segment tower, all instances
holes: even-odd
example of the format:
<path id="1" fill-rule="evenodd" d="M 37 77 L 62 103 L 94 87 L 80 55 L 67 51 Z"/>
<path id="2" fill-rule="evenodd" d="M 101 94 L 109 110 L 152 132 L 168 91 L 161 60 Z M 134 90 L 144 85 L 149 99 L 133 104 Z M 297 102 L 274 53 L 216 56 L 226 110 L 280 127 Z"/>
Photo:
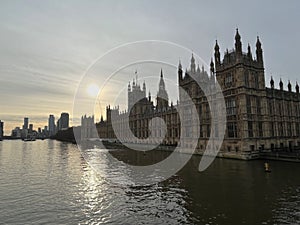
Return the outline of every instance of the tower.
<path id="1" fill-rule="evenodd" d="M 256 42 L 256 51 L 257 57 L 253 60 L 250 44 L 248 44 L 246 53 L 242 51 L 242 45 L 241 36 L 237 28 L 234 38 L 234 51 L 226 51 L 222 62 L 219 58 L 219 47 L 217 41 L 214 48 L 215 56 L 215 64 L 211 63 L 211 74 L 215 71 L 216 78 L 224 93 L 226 107 L 227 123 L 225 139 L 228 146 L 226 147 L 229 152 L 231 147 L 231 149 L 239 149 L 247 151 L 246 147 L 242 146 L 233 146 L 229 147 L 229 143 L 233 143 L 235 141 L 249 139 L 250 145 L 255 145 L 255 142 L 251 143 L 251 138 L 257 136 L 263 136 L 263 129 L 265 125 L 262 115 L 266 111 L 265 107 L 266 103 L 264 102 L 263 97 L 265 94 L 265 82 L 264 67 L 262 57 L 262 50 L 259 38 Z M 257 110 L 253 110 L 255 106 Z"/>
<path id="2" fill-rule="evenodd" d="M 54 115 L 50 115 L 48 121 L 48 125 L 49 133 L 50 137 L 54 135 L 55 135 L 56 128 L 55 125 L 55 119 Z"/>
<path id="3" fill-rule="evenodd" d="M 24 130 L 28 130 L 29 122 L 29 118 L 25 117 L 24 120 L 23 128 Z"/>
<path id="4" fill-rule="evenodd" d="M 141 100 L 145 98 L 146 98 L 146 85 L 144 81 L 142 89 L 138 83 L 137 75 L 137 71 L 135 71 L 136 79 L 135 81 L 133 78 L 132 87 L 129 81 L 127 92 L 128 96 L 128 112 L 130 112 L 130 111 L 135 104 Z"/>
<path id="5" fill-rule="evenodd" d="M 60 129 L 65 129 L 69 128 L 69 114 L 65 112 L 63 112 L 62 114 L 61 112 L 60 123 Z"/>
<path id="6" fill-rule="evenodd" d="M 157 94 L 157 107 L 156 105 L 157 109 L 163 110 L 161 109 L 166 108 L 168 107 L 168 96 L 167 92 L 165 88 L 165 84 L 163 76 L 163 72 L 161 68 L 160 80 L 159 85 L 159 90 Z"/>

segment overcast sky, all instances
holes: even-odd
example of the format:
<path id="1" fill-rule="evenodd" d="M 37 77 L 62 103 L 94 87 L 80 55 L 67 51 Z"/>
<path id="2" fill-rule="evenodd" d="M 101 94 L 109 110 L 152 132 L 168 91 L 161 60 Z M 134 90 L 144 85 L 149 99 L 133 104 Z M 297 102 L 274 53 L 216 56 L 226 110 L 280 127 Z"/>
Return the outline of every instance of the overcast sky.
<path id="1" fill-rule="evenodd" d="M 285 81 L 290 80 L 295 83 L 299 76 L 297 69 L 299 64 L 300 41 L 299 14 L 299 1 L 234 1 L 133 1 L 84 1 L 52 1 L 26 1 L 2 0 L 0 9 L 0 119 L 4 121 L 6 134 L 9 134 L 12 127 L 21 126 L 24 115 L 28 116 L 35 127 L 47 124 L 47 118 L 49 114 L 59 115 L 63 111 L 72 112 L 73 98 L 81 77 L 94 60 L 114 47 L 130 42 L 142 40 L 159 40 L 170 41 L 186 47 L 202 57 L 208 63 L 212 55 L 215 39 L 218 39 L 222 53 L 228 48 L 233 49 L 235 29 L 239 28 L 245 50 L 248 43 L 254 48 L 257 34 L 259 35 L 262 43 L 266 73 L 267 84 L 272 73 L 277 83 L 280 77 Z M 180 57 L 185 65 L 190 59 L 177 55 L 174 65 Z M 105 80 L 107 75 L 99 71 L 99 76 Z M 110 103 L 110 95 L 105 99 Z M 159 75 L 159 70 L 152 73 Z"/>

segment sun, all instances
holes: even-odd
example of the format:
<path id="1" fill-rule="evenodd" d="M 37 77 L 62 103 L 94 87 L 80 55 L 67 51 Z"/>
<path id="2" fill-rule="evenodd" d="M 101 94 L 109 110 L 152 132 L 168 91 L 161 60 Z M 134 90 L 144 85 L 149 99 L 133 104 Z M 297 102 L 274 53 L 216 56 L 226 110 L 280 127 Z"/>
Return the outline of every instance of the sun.
<path id="1" fill-rule="evenodd" d="M 100 90 L 99 86 L 96 84 L 90 84 L 87 88 L 87 92 L 90 97 L 97 97 L 98 94 Z"/>

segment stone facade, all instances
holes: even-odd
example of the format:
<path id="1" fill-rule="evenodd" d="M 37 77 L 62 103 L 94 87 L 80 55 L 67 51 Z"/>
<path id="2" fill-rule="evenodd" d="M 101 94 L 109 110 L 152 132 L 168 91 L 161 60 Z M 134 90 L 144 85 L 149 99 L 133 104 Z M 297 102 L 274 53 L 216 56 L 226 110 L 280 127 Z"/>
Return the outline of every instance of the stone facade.
<path id="1" fill-rule="evenodd" d="M 203 91 L 191 77 L 195 77 L 207 86 L 213 85 L 217 80 L 222 89 L 225 100 L 227 117 L 227 122 L 225 138 L 220 151 L 219 156 L 247 159 L 256 158 L 259 151 L 267 150 L 274 151 L 292 151 L 300 148 L 300 101 L 299 86 L 296 82 L 295 91 L 289 81 L 286 91 L 282 81 L 279 82 L 279 89 L 275 89 L 273 77 L 270 82 L 270 87 L 266 88 L 262 45 L 257 36 L 255 58 L 252 54 L 250 44 L 247 48 L 247 52 L 242 51 L 241 37 L 237 29 L 235 37 L 235 48 L 230 51 L 226 50 L 222 60 L 218 43 L 216 42 L 214 50 L 214 60 L 210 65 L 210 75 L 202 68 L 196 67 L 194 56 L 192 55 L 190 69 L 183 72 L 181 62 L 178 67 L 178 83 L 191 97 L 199 115 L 200 127 L 194 127 L 191 119 L 182 122 L 186 126 L 181 128 L 179 114 L 175 106 L 169 104 L 162 71 L 160 75 L 159 89 L 155 106 L 150 95 L 146 97 L 146 85 L 141 89 L 137 82 L 128 85 L 128 112 L 120 113 L 118 108 L 106 108 L 106 122 L 101 116 L 101 121 L 96 125 L 100 138 L 116 139 L 111 123 L 111 114 L 116 115 L 118 125 L 117 129 L 121 132 L 125 125 L 126 117 L 129 117 L 129 126 L 134 135 L 138 138 L 135 142 L 142 142 L 146 139 L 148 143 L 159 143 L 161 134 L 161 124 L 154 124 L 153 135 L 149 139 L 149 123 L 153 118 L 158 117 L 164 120 L 167 126 L 162 145 L 178 145 L 189 148 L 189 143 L 179 143 L 181 133 L 187 136 L 198 128 L 200 132 L 196 152 L 201 154 L 205 149 L 211 134 L 211 116 L 209 104 L 211 96 L 205 96 Z M 131 142 L 129 135 L 125 132 L 121 137 L 121 141 Z M 184 105 L 184 99 L 179 95 L 179 103 Z M 160 123 L 161 119 L 155 122 Z"/>

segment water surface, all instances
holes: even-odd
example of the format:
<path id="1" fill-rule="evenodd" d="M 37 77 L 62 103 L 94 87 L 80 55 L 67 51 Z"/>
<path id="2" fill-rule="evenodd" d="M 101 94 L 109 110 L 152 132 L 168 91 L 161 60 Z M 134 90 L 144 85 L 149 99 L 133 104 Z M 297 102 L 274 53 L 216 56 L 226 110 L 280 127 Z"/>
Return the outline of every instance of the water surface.
<path id="1" fill-rule="evenodd" d="M 7 224 L 229 224 L 300 224 L 300 164 L 294 163 L 270 161 L 272 173 L 265 173 L 263 169 L 263 161 L 242 161 L 218 159 L 205 171 L 201 173 L 197 171 L 200 157 L 195 155 L 182 170 L 167 181 L 148 187 L 125 187 L 113 184 L 103 178 L 108 176 L 123 177 L 122 170 L 113 167 L 103 159 L 103 164 L 107 163 L 106 170 L 98 174 L 92 170 L 82 157 L 76 145 L 50 140 L 30 142 L 14 141 L 6 141 L 0 142 L 0 224 Z M 145 157 L 146 164 L 168 156 L 168 152 L 150 152 Z M 125 154 L 123 150 L 115 150 L 120 159 L 127 155 L 129 162 L 143 161 L 142 157 L 133 153 Z"/>

